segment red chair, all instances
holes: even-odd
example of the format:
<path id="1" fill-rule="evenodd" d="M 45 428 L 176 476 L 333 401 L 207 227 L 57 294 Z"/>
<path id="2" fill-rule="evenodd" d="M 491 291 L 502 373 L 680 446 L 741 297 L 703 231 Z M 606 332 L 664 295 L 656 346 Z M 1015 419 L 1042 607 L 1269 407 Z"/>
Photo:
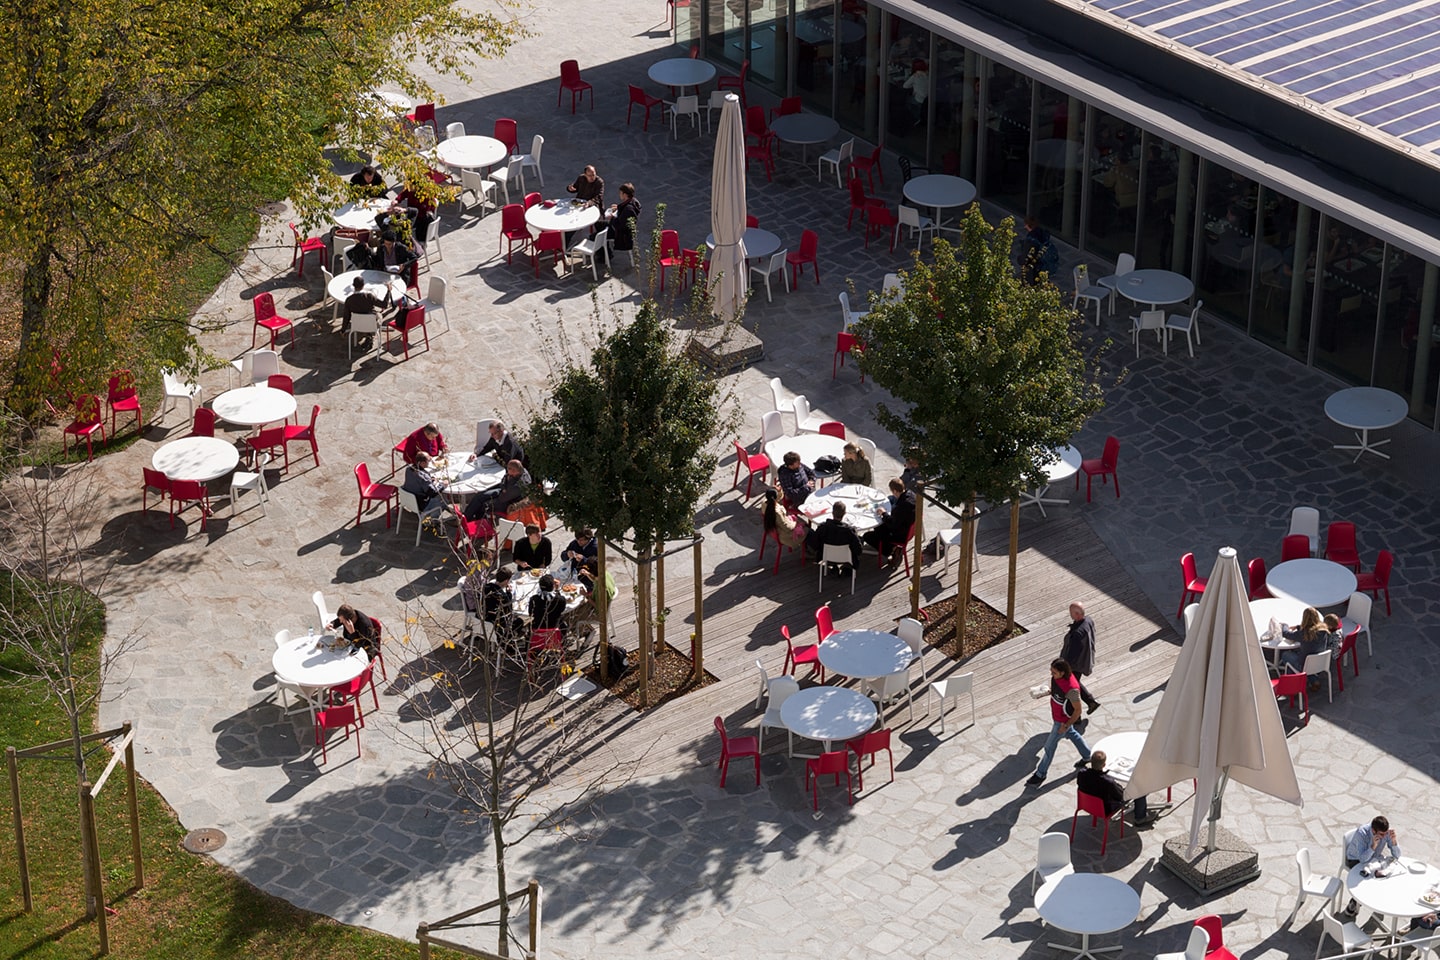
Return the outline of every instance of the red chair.
<path id="1" fill-rule="evenodd" d="M 520 204 L 506 204 L 501 211 L 501 243 L 509 243 L 506 251 L 507 265 L 511 263 L 515 244 L 520 244 L 522 254 L 527 252 L 532 240 L 528 226 L 525 221 L 525 208 Z"/>
<path id="2" fill-rule="evenodd" d="M 500 118 L 495 121 L 493 129 L 493 138 L 499 141 L 506 146 L 509 155 L 513 155 L 517 153 L 518 133 L 518 127 L 516 121 L 510 118 Z"/>
<path id="3" fill-rule="evenodd" d="M 523 202 L 523 208 L 527 211 L 536 204 L 544 201 L 540 192 L 533 192 L 525 195 Z"/>
<path id="4" fill-rule="evenodd" d="M 276 315 L 273 297 L 269 292 L 257 294 L 252 303 L 255 324 L 252 328 L 252 349 L 256 344 L 258 329 L 263 327 L 269 331 L 270 339 L 270 349 L 275 350 L 275 334 L 281 330 L 289 329 L 292 346 L 294 342 L 293 321 Z"/>
<path id="5" fill-rule="evenodd" d="M 756 787 L 760 785 L 760 758 L 757 737 L 742 737 L 732 738 L 728 736 L 722 716 L 715 716 L 714 725 L 720 737 L 721 753 L 719 761 L 720 779 L 720 788 L 724 788 L 729 765 L 732 759 L 752 758 L 754 763 Z"/>
<path id="6" fill-rule="evenodd" d="M 915 529 L 913 522 L 909 528 L 906 538 L 905 543 L 898 545 L 900 547 L 907 578 L 910 574 L 910 567 L 909 558 L 910 552 L 909 545 L 913 541 Z M 893 551 L 897 545 L 885 543 L 882 538 L 881 548 L 877 557 L 877 567 L 883 568 L 886 560 Z"/>
<path id="7" fill-rule="evenodd" d="M 77 448 L 79 437 L 84 437 L 87 445 L 87 462 L 93 460 L 93 450 L 92 443 L 94 432 L 99 432 L 102 443 L 106 440 L 98 396 L 86 394 L 77 397 L 74 406 L 74 419 L 62 431 L 62 444 L 65 456 L 68 460 L 68 437 L 73 436 L 77 437 Z"/>
<path id="8" fill-rule="evenodd" d="M 359 725 L 363 727 L 364 723 L 360 700 L 360 696 L 368 685 L 372 694 L 374 709 L 378 711 L 378 699 L 373 678 L 373 667 L 368 665 L 359 676 L 346 683 L 330 687 L 327 692 L 328 703 L 332 706 L 341 706 L 353 701 L 358 717 Z"/>
<path id="9" fill-rule="evenodd" d="M 746 97 L 745 86 L 750 66 L 750 59 L 743 60 L 739 75 L 723 75 L 718 78 L 717 85 L 717 90 L 736 89 L 743 108 L 746 104 Z"/>
<path id="10" fill-rule="evenodd" d="M 865 192 L 864 186 L 859 179 L 852 177 L 849 182 L 850 204 L 850 212 L 847 221 L 847 231 L 851 228 L 856 210 L 861 212 L 862 217 L 867 216 L 867 209 L 872 206 L 884 206 L 886 202 L 879 198 L 868 197 Z"/>
<path id="11" fill-rule="evenodd" d="M 1205 930 L 1208 938 L 1208 945 L 1204 960 L 1237 960 L 1234 954 L 1224 947 L 1222 931 L 1222 918 L 1217 915 L 1209 915 L 1197 919 L 1194 925 Z"/>
<path id="12" fill-rule="evenodd" d="M 1193 552 L 1187 552 L 1181 559 L 1183 589 L 1180 604 L 1177 610 L 1177 618 L 1181 617 L 1185 606 L 1190 602 L 1192 597 L 1197 601 L 1204 592 L 1208 582 L 1208 578 L 1198 576 L 1197 568 Z"/>
<path id="13" fill-rule="evenodd" d="M 137 432 L 143 428 L 143 416 L 135 379 L 132 372 L 128 369 L 119 371 L 109 378 L 107 390 L 107 402 L 110 410 L 111 428 L 111 436 L 116 436 L 116 412 L 132 412 L 136 415 Z"/>
<path id="14" fill-rule="evenodd" d="M 350 729 L 354 728 L 357 747 L 357 759 L 362 758 L 359 736 L 359 731 L 362 725 L 354 705 L 347 705 L 328 708 L 316 711 L 314 733 L 316 745 L 322 748 L 322 764 L 328 762 L 328 755 L 325 732 L 334 729 L 344 729 L 347 742 L 350 738 Z"/>
<path id="15" fill-rule="evenodd" d="M 847 803 L 853 807 L 853 789 L 849 765 L 849 754 L 848 750 L 826 752 L 806 761 L 806 774 L 805 787 L 812 792 L 813 809 L 818 811 L 818 785 L 820 776 L 829 774 L 834 776 L 834 785 L 838 787 L 840 773 L 845 773 L 847 784 Z"/>
<path id="16" fill-rule="evenodd" d="M 692 44 L 689 51 L 688 58 L 693 60 L 699 58 L 700 49 L 698 44 Z M 673 26 L 674 8 L 676 5 L 675 0 L 669 0 L 668 6 L 669 8 L 669 14 L 672 19 L 672 28 Z M 679 5 L 688 7 L 689 3 L 682 3 Z"/>
<path id="17" fill-rule="evenodd" d="M 153 490 L 157 493 L 162 501 L 168 495 L 170 487 L 170 480 L 163 472 L 147 468 L 142 468 L 143 477 L 142 496 L 142 511 L 148 511 L 148 493 Z"/>
<path id="18" fill-rule="evenodd" d="M 828 603 L 816 609 L 815 617 L 818 635 L 817 645 L 836 632 Z"/>
<path id="19" fill-rule="evenodd" d="M 1308 675 L 1304 673 L 1287 673 L 1271 679 L 1272 691 L 1277 698 L 1284 697 L 1289 698 L 1290 706 L 1294 707 L 1297 696 L 1301 701 L 1303 717 L 1302 725 L 1308 725 L 1309 713 L 1308 695 L 1307 688 Z"/>
<path id="20" fill-rule="evenodd" d="M 817 286 L 820 281 L 818 269 L 818 234 L 813 230 L 805 229 L 802 233 L 798 250 L 787 253 L 785 262 L 792 268 L 792 290 L 798 285 L 798 277 L 802 274 L 804 264 L 811 264 L 814 270 Z"/>
<path id="21" fill-rule="evenodd" d="M 274 451 L 279 450 L 284 459 L 285 467 L 285 472 L 288 472 L 288 451 L 285 441 L 285 429 L 284 425 L 260 430 L 254 437 L 247 437 L 244 442 L 251 450 L 253 455 L 263 452 L 270 452 L 274 457 Z"/>
<path id="22" fill-rule="evenodd" d="M 572 116 L 576 111 L 576 97 L 583 97 L 584 91 L 590 91 L 591 105 L 592 112 L 594 107 L 593 86 L 589 83 L 581 79 L 577 60 L 562 61 L 560 69 L 560 88 L 557 94 L 557 108 L 559 107 L 563 93 L 568 90 L 572 95 Z"/>
<path id="23" fill-rule="evenodd" d="M 325 263 L 327 252 L 326 242 L 320 237 L 304 238 L 293 221 L 287 224 L 292 231 L 294 242 L 292 257 L 292 266 L 298 266 L 297 277 L 303 277 L 303 268 L 306 255 L 312 252 L 319 254 L 318 262 L 322 267 Z"/>
<path id="24" fill-rule="evenodd" d="M 426 322 L 426 309 L 422 304 L 407 309 L 398 328 L 388 324 L 384 326 L 385 334 L 385 344 L 387 351 L 392 331 L 399 332 L 402 338 L 402 346 L 405 360 L 408 360 L 408 350 L 411 333 L 417 329 L 422 333 L 427 351 L 430 347 Z"/>
<path id="25" fill-rule="evenodd" d="M 268 388 L 280 390 L 294 396 L 294 387 L 293 380 L 289 375 L 281 374 L 272 374 L 267 378 L 266 385 Z M 298 408 L 297 412 L 291 415 L 291 419 L 298 424 Z"/>
<path id="26" fill-rule="evenodd" d="M 776 108 L 772 108 L 770 112 L 770 117 L 772 120 L 776 117 L 802 113 L 803 107 L 802 97 L 797 96 L 782 98 L 780 105 Z"/>
<path id="27" fill-rule="evenodd" d="M 1267 573 L 1265 559 L 1256 557 L 1247 564 L 1249 599 L 1253 601 L 1273 597 L 1266 586 Z"/>
<path id="28" fill-rule="evenodd" d="M 827 421 L 820 425 L 818 433 L 821 435 L 828 436 L 845 440 L 847 435 L 845 426 L 842 422 L 836 421 Z"/>
<path id="29" fill-rule="evenodd" d="M 1325 559 L 1349 567 L 1357 573 L 1362 565 L 1356 546 L 1356 528 L 1352 522 L 1336 521 L 1328 525 L 1323 555 Z"/>
<path id="30" fill-rule="evenodd" d="M 203 482 L 176 479 L 170 481 L 170 516 L 172 529 L 177 509 L 183 510 L 185 504 L 196 502 L 200 504 L 202 511 L 201 531 L 205 531 L 210 509 L 207 487 Z"/>
<path id="31" fill-rule="evenodd" d="M 534 683 L 534 673 L 537 660 L 555 659 L 557 667 L 564 661 L 564 651 L 563 634 L 559 628 L 535 629 L 531 634 L 528 648 L 527 665 L 527 681 Z"/>
<path id="32" fill-rule="evenodd" d="M 760 224 L 759 218 L 753 215 L 747 215 L 746 222 L 747 228 L 758 228 Z"/>
<path id="33" fill-rule="evenodd" d="M 768 125 L 764 108 L 756 105 L 756 107 L 746 109 L 744 127 L 746 137 L 755 137 L 757 142 L 762 142 L 770 136 L 771 132 Z"/>
<path id="34" fill-rule="evenodd" d="M 894 783 L 894 769 L 893 752 L 891 746 L 891 730 L 887 728 L 868 733 L 847 742 L 847 748 L 856 755 L 856 770 L 859 789 L 863 790 L 863 769 L 860 761 L 867 756 L 871 758 L 871 766 L 874 765 L 876 754 L 883 749 L 889 757 L 890 765 L 890 782 Z"/>
<path id="35" fill-rule="evenodd" d="M 318 454 L 318 444 L 316 423 L 321 407 L 317 404 L 312 406 L 312 414 L 309 424 L 305 426 L 296 425 L 283 427 L 287 452 L 286 457 L 288 470 L 288 444 L 295 442 L 308 442 L 316 465 L 320 465 Z"/>
<path id="36" fill-rule="evenodd" d="M 372 666 L 378 664 L 382 673 L 382 678 L 388 680 L 388 672 L 386 668 L 383 652 L 383 646 L 384 628 L 383 624 L 379 618 L 373 617 L 371 618 L 376 630 L 376 655 L 372 662 Z"/>
<path id="37" fill-rule="evenodd" d="M 1343 693 L 1344 689 L 1343 672 L 1344 660 L 1347 654 L 1352 658 L 1352 675 L 1358 677 L 1359 670 L 1357 644 L 1359 633 L 1356 631 L 1343 638 L 1336 651 L 1332 665 L 1334 666 L 1339 690 Z"/>
<path id="38" fill-rule="evenodd" d="M 878 204 L 867 205 L 866 245 L 867 249 L 872 237 L 887 233 L 890 239 L 889 252 L 894 253 L 898 222 L 896 214 L 889 207 Z"/>
<path id="39" fill-rule="evenodd" d="M 805 563 L 805 550 L 802 543 L 798 549 L 794 544 L 786 544 L 781 540 L 779 526 L 762 532 L 762 542 L 760 550 L 760 559 L 762 564 L 767 543 L 772 539 L 777 545 L 776 558 L 772 570 L 772 575 L 777 574 L 782 556 L 786 549 L 799 553 L 803 567 Z"/>
<path id="40" fill-rule="evenodd" d="M 795 647 L 791 638 L 787 625 L 782 625 L 781 634 L 787 645 L 786 657 L 782 669 L 782 674 L 794 675 L 799 665 L 804 664 L 810 664 L 812 673 L 818 673 L 821 684 L 825 682 L 825 668 L 818 660 L 818 645 L 811 645 Z"/>
<path id="41" fill-rule="evenodd" d="M 767 182 L 773 180 L 774 165 L 773 144 L 774 140 L 773 136 L 767 135 L 755 144 L 747 144 L 745 148 L 746 169 L 748 174 L 748 164 L 750 160 L 756 159 L 761 161 L 767 177 Z"/>
<path id="42" fill-rule="evenodd" d="M 1387 550 L 1380 550 L 1374 571 L 1369 573 L 1363 572 L 1357 574 L 1357 590 L 1370 593 L 1378 600 L 1381 591 L 1384 592 L 1387 616 L 1391 614 L 1389 583 L 1394 561 L 1393 554 Z"/>
<path id="43" fill-rule="evenodd" d="M 216 416 L 211 408 L 199 407 L 194 412 L 192 424 L 192 432 L 189 436 L 208 437 L 214 437 L 215 431 Z"/>
<path id="44" fill-rule="evenodd" d="M 664 101 L 660 98 L 647 94 L 641 87 L 631 84 L 628 85 L 629 93 L 629 102 L 627 108 L 627 125 L 629 127 L 634 106 L 639 105 L 645 109 L 645 116 L 642 130 L 648 131 L 648 124 L 652 108 L 663 105 Z"/>
<path id="45" fill-rule="evenodd" d="M 661 291 L 665 289 L 666 275 L 670 269 L 684 269 L 684 256 L 680 244 L 678 231 L 671 229 L 661 231 L 659 257 L 659 265 L 661 269 L 660 283 Z"/>
<path id="46" fill-rule="evenodd" d="M 742 465 L 748 470 L 747 486 L 745 494 L 746 499 L 750 499 L 753 480 L 758 470 L 764 484 L 768 479 L 768 473 L 771 465 L 767 455 L 762 453 L 753 455 L 749 454 L 737 439 L 734 442 L 736 461 L 736 469 L 732 489 L 738 488 L 738 479 Z"/>
<path id="47" fill-rule="evenodd" d="M 1077 805 L 1072 820 L 1070 835 L 1072 843 L 1078 817 L 1082 812 L 1091 815 L 1091 827 L 1096 826 L 1097 822 L 1103 820 L 1105 825 L 1100 854 L 1104 855 L 1108 842 L 1108 828 L 1113 815 L 1106 813 L 1104 799 L 1086 793 L 1077 789 Z M 1113 816 L 1120 824 L 1119 836 L 1124 837 L 1124 808 L 1122 807 Z"/>
<path id="48" fill-rule="evenodd" d="M 536 279 L 540 277 L 540 260 L 542 254 L 548 252 L 552 254 L 551 270 L 565 256 L 564 234 L 558 231 L 542 231 L 539 236 L 532 241 L 531 248 L 532 263 Z"/>
<path id="49" fill-rule="evenodd" d="M 855 176 L 857 171 L 864 173 L 871 191 L 875 190 L 874 174 L 878 174 L 880 184 L 884 186 L 883 169 L 881 162 L 881 146 L 876 146 L 872 154 L 867 157 L 853 157 L 850 166 L 851 175 Z"/>
<path id="50" fill-rule="evenodd" d="M 1080 475 L 1083 474 L 1086 478 L 1087 503 L 1091 501 L 1091 482 L 1096 474 L 1102 477 L 1102 484 L 1109 477 L 1113 477 L 1116 496 L 1117 500 L 1120 496 L 1118 480 L 1118 461 L 1119 441 L 1115 436 L 1108 436 L 1100 460 L 1088 459 L 1082 461 L 1081 470 L 1076 476 L 1075 488 L 1078 492 Z"/>
<path id="51" fill-rule="evenodd" d="M 850 355 L 855 351 L 863 348 L 855 334 L 840 331 L 837 335 L 835 350 L 832 359 L 832 380 L 836 378 L 838 372 L 838 368 L 844 366 L 846 357 Z M 860 379 L 862 383 L 866 380 L 862 370 Z"/>
<path id="52" fill-rule="evenodd" d="M 406 115 L 405 119 L 411 126 L 430 125 L 433 130 L 436 126 L 435 103 L 418 104 L 413 112 Z"/>
<path id="53" fill-rule="evenodd" d="M 1294 534 L 1285 536 L 1282 541 L 1281 563 L 1297 559 L 1307 559 L 1311 557 L 1310 541 L 1308 535 L 1302 534 Z"/>
<path id="54" fill-rule="evenodd" d="M 397 498 L 397 487 L 389 484 L 372 482 L 370 476 L 367 463 L 362 462 L 355 465 L 354 471 L 359 493 L 356 522 L 358 527 L 367 502 L 383 502 L 386 507 L 386 520 L 387 530 L 391 525 L 391 512 L 393 503 Z"/>

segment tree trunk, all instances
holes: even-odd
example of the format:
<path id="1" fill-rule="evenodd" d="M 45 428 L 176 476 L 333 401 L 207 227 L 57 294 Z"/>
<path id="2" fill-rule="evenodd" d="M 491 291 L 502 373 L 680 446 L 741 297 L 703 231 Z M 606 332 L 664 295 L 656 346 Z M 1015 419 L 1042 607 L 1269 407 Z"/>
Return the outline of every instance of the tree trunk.
<path id="1" fill-rule="evenodd" d="M 1016 595 L 1017 565 L 1020 501 L 1018 495 L 1011 499 L 1009 550 L 1009 569 L 1007 595 L 1007 622 L 1006 627 L 1007 635 L 1015 626 L 1015 601 Z"/>
<path id="2" fill-rule="evenodd" d="M 610 602 L 606 576 L 605 539 L 597 533 L 597 584 L 594 590 L 599 622 L 599 645 L 600 677 L 603 685 L 609 684 L 609 644 L 610 640 L 608 632 Z"/>
<path id="3" fill-rule="evenodd" d="M 913 556 L 911 571 L 910 598 L 910 617 L 919 620 L 920 601 L 921 564 L 923 559 L 924 542 L 922 521 L 923 515 L 924 491 L 923 487 L 916 492 L 914 529 L 915 533 L 912 544 Z"/>
<path id="4" fill-rule="evenodd" d="M 21 321 L 12 380 L 7 399 L 8 406 L 25 419 L 31 419 L 39 412 L 48 389 L 49 358 L 44 333 L 52 289 L 51 265 L 53 250 L 49 243 L 41 243 L 25 266 L 22 282 Z"/>
<path id="5" fill-rule="evenodd" d="M 498 889 L 499 913 L 496 953 L 503 957 L 508 957 L 508 926 L 510 911 L 507 894 L 506 849 L 504 834 L 504 824 L 501 817 L 491 815 L 490 820 Z"/>
<path id="6" fill-rule="evenodd" d="M 962 506 L 962 533 L 960 571 L 957 578 L 956 619 L 956 637 L 957 653 L 963 650 L 968 604 L 971 593 L 973 579 L 972 575 L 976 536 L 976 521 L 972 499 Z"/>
<path id="7" fill-rule="evenodd" d="M 694 630 L 691 647 L 692 669 L 692 679 L 695 684 L 703 681 L 703 600 L 702 541 L 697 538 L 694 542 L 692 550 L 693 562 L 694 602 L 695 607 L 694 618 Z"/>
<path id="8" fill-rule="evenodd" d="M 639 551 L 637 567 L 638 578 L 637 583 L 638 622 L 639 634 L 638 653 L 640 661 L 640 709 L 647 709 L 649 705 L 649 683 L 652 647 L 651 626 L 651 591 L 650 587 L 651 571 L 650 554 L 652 549 L 646 541 Z"/>

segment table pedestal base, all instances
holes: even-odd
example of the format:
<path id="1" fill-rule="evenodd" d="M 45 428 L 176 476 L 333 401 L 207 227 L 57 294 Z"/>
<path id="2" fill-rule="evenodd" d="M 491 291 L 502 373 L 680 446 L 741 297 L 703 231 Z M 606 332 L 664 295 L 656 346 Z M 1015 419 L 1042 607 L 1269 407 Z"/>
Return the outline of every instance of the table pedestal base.
<path id="1" fill-rule="evenodd" d="M 1049 946 L 1056 949 L 1075 954 L 1081 958 L 1093 958 L 1096 953 L 1118 952 L 1122 949 L 1119 945 L 1100 947 L 1090 947 L 1090 934 L 1081 934 L 1081 943 L 1078 948 L 1070 945 L 1057 942 L 1050 942 Z"/>
<path id="2" fill-rule="evenodd" d="M 1022 492 L 1019 497 L 1020 506 L 1035 505 L 1044 517 L 1048 517 L 1043 504 L 1062 505 L 1069 505 L 1070 501 L 1068 498 L 1054 498 L 1046 496 L 1052 485 L 1048 484 L 1042 487 L 1037 488 L 1033 491 Z"/>
<path id="3" fill-rule="evenodd" d="M 1376 448 L 1392 441 L 1388 438 L 1372 442 L 1368 438 L 1369 429 L 1363 429 L 1356 435 L 1356 439 L 1360 441 L 1358 445 L 1335 444 L 1333 449 L 1358 451 L 1353 462 L 1357 462 L 1367 452 L 1386 459 L 1390 459 L 1389 455 Z"/>

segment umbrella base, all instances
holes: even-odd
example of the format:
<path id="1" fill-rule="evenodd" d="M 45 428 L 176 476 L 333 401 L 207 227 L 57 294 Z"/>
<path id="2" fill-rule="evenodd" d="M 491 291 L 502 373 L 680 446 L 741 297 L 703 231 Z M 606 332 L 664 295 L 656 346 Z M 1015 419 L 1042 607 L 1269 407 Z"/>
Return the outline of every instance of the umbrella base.
<path id="1" fill-rule="evenodd" d="M 687 355 L 717 373 L 727 373 L 758 361 L 764 356 L 764 346 L 760 338 L 737 323 L 722 323 L 696 330 L 687 346 Z"/>
<path id="2" fill-rule="evenodd" d="M 1212 893 L 1253 880 L 1260 875 L 1258 855 L 1255 849 L 1223 827 L 1216 827 L 1216 848 L 1208 853 L 1202 844 L 1193 856 L 1186 857 L 1189 841 L 1188 833 L 1168 839 L 1164 842 L 1160 865 L 1174 874 L 1199 893 Z"/>

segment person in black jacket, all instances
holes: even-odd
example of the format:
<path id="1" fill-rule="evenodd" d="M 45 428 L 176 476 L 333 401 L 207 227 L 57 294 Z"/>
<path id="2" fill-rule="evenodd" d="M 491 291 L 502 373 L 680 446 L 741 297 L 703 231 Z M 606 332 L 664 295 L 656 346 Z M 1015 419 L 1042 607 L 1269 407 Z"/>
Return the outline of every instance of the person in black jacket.
<path id="1" fill-rule="evenodd" d="M 512 556 L 518 569 L 524 570 L 529 569 L 546 570 L 551 566 L 553 550 L 551 543 L 542 533 L 538 525 L 528 523 L 525 527 L 526 539 L 513 543 Z"/>
<path id="2" fill-rule="evenodd" d="M 586 528 L 581 528 L 562 553 L 561 559 L 569 565 L 570 576 L 578 576 L 581 569 L 587 561 L 598 556 L 598 543 L 595 538 L 593 530 Z"/>
<path id="3" fill-rule="evenodd" d="M 508 567 L 503 567 L 496 571 L 494 579 L 484 585 L 482 596 L 482 618 L 495 628 L 497 639 L 504 641 L 512 641 L 523 634 L 523 626 L 519 617 L 515 612 L 513 591 L 510 585 L 512 573 Z"/>
<path id="4" fill-rule="evenodd" d="M 531 631 L 546 629 L 565 629 L 564 617 L 566 602 L 564 595 L 557 590 L 553 576 L 546 574 L 540 578 L 538 591 L 530 598 L 528 607 L 531 620 Z"/>
<path id="5" fill-rule="evenodd" d="M 348 604 L 343 604 L 338 608 L 336 619 L 329 624 L 330 629 L 340 629 L 344 638 L 351 643 L 353 650 L 364 650 L 371 661 L 375 660 L 380 654 L 380 634 L 375 621 Z"/>
<path id="6" fill-rule="evenodd" d="M 620 203 L 613 207 L 607 212 L 610 241 L 613 249 L 620 251 L 631 251 L 634 247 L 636 223 L 642 211 L 641 205 L 635 196 L 634 183 L 626 182 L 619 187 Z"/>
<path id="7" fill-rule="evenodd" d="M 1077 788 L 1084 793 L 1101 798 L 1104 802 L 1106 815 L 1111 816 L 1125 806 L 1124 789 L 1113 776 L 1105 772 L 1106 756 L 1103 751 L 1094 751 L 1089 758 L 1089 766 L 1081 769 L 1076 778 Z M 1134 823 L 1138 826 L 1151 823 L 1146 797 L 1142 794 L 1134 799 Z"/>
<path id="8" fill-rule="evenodd" d="M 807 545 L 818 562 L 822 555 L 821 546 L 826 545 L 844 545 L 850 548 L 852 565 L 858 566 L 862 548 L 860 539 L 853 528 L 844 522 L 846 508 L 843 502 L 836 501 L 832 507 L 832 516 L 814 528 L 807 538 Z"/>
<path id="9" fill-rule="evenodd" d="M 1059 656 L 1070 664 L 1073 673 L 1079 678 L 1089 676 L 1093 670 L 1096 642 L 1093 620 L 1086 615 L 1084 606 L 1078 602 L 1071 602 L 1069 611 L 1072 621 L 1065 636 Z M 1079 689 L 1081 698 L 1086 705 L 1088 713 L 1092 713 L 1101 705 L 1081 680 Z M 1077 727 L 1083 735 L 1086 721 L 1077 722 Z"/>
<path id="10" fill-rule="evenodd" d="M 865 542 L 878 550 L 882 556 L 889 554 L 889 562 L 895 562 L 894 550 L 902 549 L 909 538 L 911 528 L 915 519 L 915 494 L 908 490 L 901 479 L 896 478 L 889 481 L 890 505 L 879 527 L 867 533 L 864 538 Z"/>

